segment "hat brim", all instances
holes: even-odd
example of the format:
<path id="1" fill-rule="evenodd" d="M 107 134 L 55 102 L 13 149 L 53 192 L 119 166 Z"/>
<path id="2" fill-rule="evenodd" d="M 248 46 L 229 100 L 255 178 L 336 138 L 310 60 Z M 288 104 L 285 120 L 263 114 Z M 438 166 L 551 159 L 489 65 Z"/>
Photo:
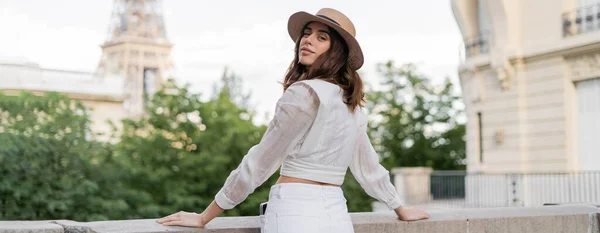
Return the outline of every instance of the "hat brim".
<path id="1" fill-rule="evenodd" d="M 353 35 L 352 35 L 337 24 L 331 21 L 321 17 L 302 11 L 292 14 L 288 21 L 288 32 L 291 38 L 295 43 L 302 34 L 302 30 L 304 29 L 305 25 L 311 22 L 319 22 L 324 24 L 328 26 L 340 34 L 345 41 L 348 47 L 349 51 L 348 64 L 352 69 L 357 70 L 361 68 L 364 62 L 364 57 L 360 46 L 358 42 Z"/>

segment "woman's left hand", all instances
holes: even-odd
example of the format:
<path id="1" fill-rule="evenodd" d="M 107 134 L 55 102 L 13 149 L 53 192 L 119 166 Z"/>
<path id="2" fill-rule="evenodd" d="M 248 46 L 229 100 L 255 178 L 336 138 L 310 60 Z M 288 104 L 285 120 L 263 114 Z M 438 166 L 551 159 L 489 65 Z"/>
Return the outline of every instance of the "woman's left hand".
<path id="1" fill-rule="evenodd" d="M 166 226 L 179 226 L 194 227 L 203 228 L 206 223 L 204 222 L 201 214 L 200 214 L 181 211 L 180 212 L 172 214 L 168 216 L 155 220 L 159 223 Z"/>

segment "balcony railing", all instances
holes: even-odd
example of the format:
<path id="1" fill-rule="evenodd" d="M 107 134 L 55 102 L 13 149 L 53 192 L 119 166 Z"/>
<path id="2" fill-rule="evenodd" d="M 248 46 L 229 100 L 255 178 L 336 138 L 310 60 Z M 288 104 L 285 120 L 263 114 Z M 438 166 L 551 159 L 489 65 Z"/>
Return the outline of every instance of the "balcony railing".
<path id="1" fill-rule="evenodd" d="M 482 210 L 473 209 L 457 210 L 441 210 L 431 211 L 431 219 L 415 222 L 399 221 L 397 216 L 391 211 L 376 213 L 350 213 L 353 228 L 355 233 L 389 233 L 393 232 L 414 233 L 434 233 L 443 232 L 447 233 L 480 232 L 513 232 L 544 233 L 561 232 L 578 233 L 582 232 L 591 233 L 599 232 L 600 209 L 589 205 L 567 205 L 559 206 L 500 208 L 493 208 Z M 158 232 L 185 233 L 249 233 L 260 232 L 261 218 L 257 216 L 246 216 L 244 217 L 217 217 L 209 223 L 202 229 L 187 227 L 164 226 L 156 223 L 155 219 L 144 219 L 111 221 L 79 222 L 68 220 L 14 221 L 0 221 L 0 232 L 26 232 L 37 233 L 58 232 L 62 233 L 91 232 L 116 233 L 129 232 L 147 233 Z M 281 228 L 287 229 L 291 226 L 282 225 Z"/>
<path id="2" fill-rule="evenodd" d="M 405 198 L 409 205 L 437 208 L 478 208 L 501 207 L 530 206 L 538 206 L 561 203 L 600 203 L 600 171 L 575 172 L 567 173 L 538 173 L 486 174 L 470 174 L 463 171 L 439 171 L 429 174 L 414 174 L 404 175 L 405 184 L 415 180 L 420 184 L 429 184 L 429 189 L 424 192 L 413 193 Z M 406 193 L 400 189 L 398 193 Z M 415 189 L 417 187 L 405 187 Z"/>
<path id="3" fill-rule="evenodd" d="M 489 53 L 490 45 L 490 38 L 489 33 L 483 32 L 477 36 L 469 38 L 464 39 L 464 49 L 466 57 L 467 58 Z"/>
<path id="4" fill-rule="evenodd" d="M 563 37 L 567 37 L 598 31 L 600 31 L 600 4 L 582 7 L 572 11 L 563 13 L 562 17 Z"/>
<path id="5" fill-rule="evenodd" d="M 386 208 L 383 212 L 371 213 L 349 213 L 355 233 L 385 233 L 392 232 L 415 233 L 429 233 L 446 232 L 450 233 L 475 232 L 516 232 L 539 233 L 565 232 L 574 233 L 600 233 L 600 172 L 518 174 L 472 174 L 461 171 L 437 171 L 432 173 L 432 168 L 420 168 L 392 168 L 396 188 L 400 183 L 409 193 L 427 191 L 424 196 L 432 201 L 444 201 L 460 199 L 465 203 L 472 200 L 475 207 L 484 207 L 492 205 L 503 206 L 508 208 L 462 209 L 459 205 L 445 209 L 439 205 L 430 205 L 424 206 L 431 214 L 431 219 L 415 222 L 400 221 L 394 212 Z M 189 227 L 164 226 L 157 223 L 155 219 L 137 219 L 110 221 L 78 222 L 64 219 L 31 221 L 0 221 L 0 233 L 9 232 L 30 232 L 34 233 L 51 232 L 63 233 L 96 232 L 112 233 L 131 232 L 145 233 L 160 232 L 183 233 L 240 233 L 261 232 L 260 226 L 265 223 L 263 216 L 243 216 L 239 217 L 217 217 L 201 229 Z M 284 230 L 290 227 L 286 225 L 280 225 Z M 416 205 L 409 203 L 403 205 L 412 207 Z M 538 200 L 528 204 L 527 200 Z"/>

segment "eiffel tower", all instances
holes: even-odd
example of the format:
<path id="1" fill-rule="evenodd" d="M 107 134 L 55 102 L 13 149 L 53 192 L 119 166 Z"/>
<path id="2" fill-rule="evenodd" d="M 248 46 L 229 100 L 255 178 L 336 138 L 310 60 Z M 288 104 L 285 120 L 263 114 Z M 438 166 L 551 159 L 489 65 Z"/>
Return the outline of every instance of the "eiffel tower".
<path id="1" fill-rule="evenodd" d="M 104 77 L 122 77 L 124 98 L 123 107 L 128 117 L 137 116 L 143 113 L 144 101 L 143 94 L 151 94 L 168 78 L 173 74 L 173 64 L 170 56 L 172 45 L 167 38 L 162 9 L 162 0 L 114 0 L 106 41 L 101 45 L 102 55 L 96 73 Z"/>

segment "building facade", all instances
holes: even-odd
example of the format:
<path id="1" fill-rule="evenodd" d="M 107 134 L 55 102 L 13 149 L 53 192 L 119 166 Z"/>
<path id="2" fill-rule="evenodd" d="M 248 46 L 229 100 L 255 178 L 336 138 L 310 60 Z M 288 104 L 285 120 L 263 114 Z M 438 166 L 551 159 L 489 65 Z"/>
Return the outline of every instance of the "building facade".
<path id="1" fill-rule="evenodd" d="M 42 68 L 37 64 L 21 58 L 0 58 L 0 92 L 9 95 L 18 95 L 23 91 L 31 92 L 37 95 L 42 95 L 48 92 L 59 92 L 67 96 L 72 99 L 79 101 L 89 109 L 91 125 L 91 130 L 96 133 L 104 134 L 105 136 L 101 136 L 97 139 L 107 139 L 107 134 L 111 131 L 111 127 L 106 121 L 111 120 L 116 123 L 127 115 L 124 109 L 124 91 L 122 83 L 122 78 L 119 76 L 101 76 L 97 73 L 81 72 L 64 70 L 48 69 Z"/>
<path id="2" fill-rule="evenodd" d="M 173 75 L 173 65 L 170 56 L 172 46 L 167 39 L 162 12 L 162 0 L 115 0 L 105 43 L 101 45 L 102 53 L 96 72 L 81 72 L 65 70 L 46 69 L 35 63 L 22 58 L 0 58 L 0 90 L 9 95 L 17 95 L 22 91 L 28 91 L 41 95 L 47 92 L 60 92 L 73 99 L 81 101 L 90 111 L 93 132 L 107 135 L 112 130 L 107 121 L 111 120 L 116 123 L 122 118 L 140 116 L 143 112 L 144 103 L 143 96 L 154 92 L 160 84 Z M 98 139 L 106 139 L 105 135 Z"/>
<path id="3" fill-rule="evenodd" d="M 528 173 L 581 171 L 600 170 L 600 71 L 600 1 L 594 0 L 451 0 L 452 9 L 457 23 L 464 39 L 463 59 L 459 67 L 459 74 L 468 119 L 467 128 L 467 170 L 472 173 L 491 173 L 524 172 Z"/>

